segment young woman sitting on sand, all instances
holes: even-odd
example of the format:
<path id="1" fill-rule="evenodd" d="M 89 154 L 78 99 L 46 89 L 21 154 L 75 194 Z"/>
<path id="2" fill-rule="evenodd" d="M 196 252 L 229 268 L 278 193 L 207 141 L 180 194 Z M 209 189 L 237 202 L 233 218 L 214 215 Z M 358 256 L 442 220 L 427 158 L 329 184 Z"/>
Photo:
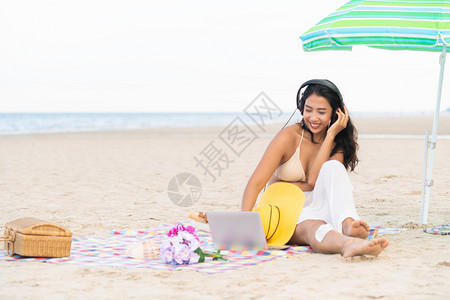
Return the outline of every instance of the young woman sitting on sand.
<path id="1" fill-rule="evenodd" d="M 317 252 L 326 253 L 339 253 L 345 257 L 360 255 L 377 255 L 388 246 L 388 239 L 382 238 L 370 241 L 366 240 L 369 234 L 370 228 L 366 222 L 359 220 L 353 200 L 352 187 L 347 171 L 353 171 L 358 162 L 357 153 L 356 130 L 351 122 L 348 111 L 336 86 L 328 80 L 311 80 L 301 85 L 297 98 L 297 106 L 303 117 L 301 123 L 287 127 L 280 131 L 270 143 L 257 167 L 251 177 L 245 189 L 242 201 L 242 211 L 252 211 L 259 194 L 265 185 L 281 181 L 289 182 L 297 186 L 304 192 L 306 199 L 294 232 L 288 244 L 309 245 Z M 303 95 L 300 91 L 306 86 Z"/>

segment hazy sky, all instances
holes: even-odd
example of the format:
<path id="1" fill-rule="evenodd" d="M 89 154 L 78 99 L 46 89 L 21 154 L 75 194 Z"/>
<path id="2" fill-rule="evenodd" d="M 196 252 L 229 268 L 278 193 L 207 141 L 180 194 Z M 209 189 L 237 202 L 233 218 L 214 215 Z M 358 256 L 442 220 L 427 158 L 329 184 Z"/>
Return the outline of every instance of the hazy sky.
<path id="1" fill-rule="evenodd" d="M 312 78 L 328 78 L 337 84 L 350 111 L 434 111 L 439 73 L 438 53 L 381 50 L 360 47 L 348 52 L 326 52 L 307 53 L 302 50 L 299 36 L 346 1 L 199 1 L 102 1 L 98 0 L 78 1 L 2 1 L 0 16 L 0 112 L 198 112 L 214 111 L 239 112 L 262 91 L 287 112 L 295 109 L 295 96 L 301 83 Z M 450 74 L 447 66 L 441 109 L 450 108 Z"/>

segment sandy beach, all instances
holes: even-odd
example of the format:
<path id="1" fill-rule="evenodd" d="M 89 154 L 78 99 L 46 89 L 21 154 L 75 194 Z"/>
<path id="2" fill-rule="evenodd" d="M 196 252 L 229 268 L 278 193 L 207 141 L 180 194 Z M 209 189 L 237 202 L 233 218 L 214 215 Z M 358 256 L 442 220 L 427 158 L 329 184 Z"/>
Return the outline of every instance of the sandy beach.
<path id="1" fill-rule="evenodd" d="M 207 299 L 211 298 L 374 299 L 448 299 L 450 292 L 450 236 L 425 234 L 419 224 L 419 217 L 424 145 L 423 134 L 432 128 L 432 116 L 364 118 L 354 120 L 360 135 L 359 166 L 350 174 L 354 189 L 354 196 L 359 216 L 373 226 L 402 227 L 408 230 L 387 236 L 390 246 L 376 258 L 363 257 L 344 259 L 339 255 L 309 254 L 277 260 L 240 270 L 210 275 L 193 271 L 165 271 L 150 269 L 126 269 L 111 267 L 91 267 L 71 265 L 57 265 L 34 262 L 14 262 L 0 261 L 0 299 L 81 299 L 186 298 Z M 170 129 L 84 133 L 49 134 L 0 137 L 0 225 L 24 216 L 32 216 L 62 225 L 72 231 L 75 237 L 86 236 L 107 236 L 111 230 L 132 229 L 143 229 L 162 224 L 187 220 L 190 212 L 214 210 L 240 210 L 242 191 L 267 146 L 281 125 L 277 124 L 262 128 L 252 127 L 257 136 L 238 155 L 228 149 L 219 136 L 225 127 Z M 433 176 L 434 182 L 430 204 L 428 227 L 450 223 L 450 138 L 450 114 L 441 114 L 440 122 Z M 199 201 L 189 207 L 176 206 L 168 197 L 167 190 L 169 182 L 177 173 L 188 172 L 196 175 L 201 181 L 202 193 Z M 229 155 L 230 165 L 214 178 L 197 165 L 196 160 L 211 142 Z M 400 136 L 384 136 L 393 133 Z"/>

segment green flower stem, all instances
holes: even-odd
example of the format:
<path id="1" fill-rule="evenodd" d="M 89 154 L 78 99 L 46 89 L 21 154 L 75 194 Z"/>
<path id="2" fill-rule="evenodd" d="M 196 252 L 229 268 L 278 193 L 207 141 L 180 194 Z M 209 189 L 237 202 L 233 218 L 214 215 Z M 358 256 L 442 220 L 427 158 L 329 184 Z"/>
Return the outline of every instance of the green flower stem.
<path id="1" fill-rule="evenodd" d="M 218 250 L 214 252 L 207 252 L 203 251 L 199 246 L 194 252 L 198 254 L 200 256 L 199 261 L 199 263 L 205 262 L 205 257 L 213 257 L 213 260 L 228 260 L 226 257 L 226 255 L 220 253 L 220 250 Z"/>

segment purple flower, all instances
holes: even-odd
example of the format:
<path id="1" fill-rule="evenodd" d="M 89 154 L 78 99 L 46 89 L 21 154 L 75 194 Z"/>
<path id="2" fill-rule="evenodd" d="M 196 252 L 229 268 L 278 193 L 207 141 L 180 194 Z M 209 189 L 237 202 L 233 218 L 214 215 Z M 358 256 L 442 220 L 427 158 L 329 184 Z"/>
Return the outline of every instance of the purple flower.
<path id="1" fill-rule="evenodd" d="M 192 252 L 188 246 L 186 245 L 182 245 L 177 249 L 178 251 L 179 256 L 183 262 L 189 262 Z"/>
<path id="2" fill-rule="evenodd" d="M 165 240 L 161 245 L 160 250 L 160 254 L 166 263 L 170 263 L 173 261 L 174 257 L 174 249 L 170 240 Z"/>
<path id="3" fill-rule="evenodd" d="M 192 253 L 190 257 L 190 259 L 189 263 L 198 263 L 199 261 L 200 256 L 196 253 Z"/>
<path id="4" fill-rule="evenodd" d="M 184 242 L 184 244 L 188 245 L 191 250 L 194 251 L 199 247 L 200 243 L 198 240 L 199 239 L 186 231 L 182 232 L 180 234 Z"/>
<path id="5" fill-rule="evenodd" d="M 179 235 L 178 235 L 171 237 L 170 240 L 172 244 L 173 245 L 178 244 L 182 244 L 183 242 L 183 238 Z"/>
<path id="6" fill-rule="evenodd" d="M 179 244 L 175 244 L 174 247 L 174 254 L 173 258 L 176 263 L 179 264 L 183 264 L 186 259 L 187 256 L 188 258 L 188 254 L 187 251 L 189 250 L 187 246 L 185 245 Z"/>

